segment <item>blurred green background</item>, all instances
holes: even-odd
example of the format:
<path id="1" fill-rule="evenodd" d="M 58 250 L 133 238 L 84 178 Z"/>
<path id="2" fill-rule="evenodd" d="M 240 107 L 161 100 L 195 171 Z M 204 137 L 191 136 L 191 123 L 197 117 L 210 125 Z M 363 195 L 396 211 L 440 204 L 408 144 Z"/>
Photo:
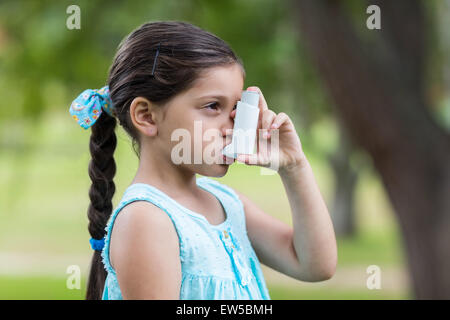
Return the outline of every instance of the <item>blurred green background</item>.
<path id="1" fill-rule="evenodd" d="M 75 1 L 81 10 L 81 30 L 66 29 L 67 8 L 74 1 L 1 1 L 0 7 L 0 158 L 0 299 L 83 299 L 91 254 L 86 215 L 90 182 L 87 171 L 90 158 L 88 146 L 90 132 L 80 128 L 68 112 L 71 101 L 85 88 L 101 88 L 106 82 L 108 69 L 120 40 L 143 22 L 158 20 L 186 20 L 214 33 L 226 41 L 243 60 L 247 75 L 245 86 L 256 85 L 261 88 L 271 109 L 288 114 L 294 121 L 304 149 L 334 220 L 336 203 L 345 202 L 350 206 L 347 227 L 337 229 L 338 253 L 338 267 L 335 276 L 327 281 L 316 283 L 301 282 L 280 274 L 264 266 L 263 269 L 272 299 L 410 299 L 412 293 L 403 245 L 395 214 L 370 157 L 357 148 L 344 149 L 347 174 L 353 177 L 349 200 L 340 200 L 338 175 L 331 159 L 343 149 L 342 139 L 334 110 L 298 31 L 290 2 L 273 0 L 227 1 L 174 0 L 152 1 Z M 262 175 L 259 168 L 235 163 L 220 181 L 246 194 L 267 212 L 291 225 L 289 204 L 279 175 Z M 118 133 L 116 192 L 113 201 L 115 206 L 137 171 L 137 161 L 127 135 L 120 127 Z M 448 126 L 448 95 L 441 94 L 433 114 L 444 126 Z M 372 264 L 381 268 L 381 289 L 369 290 L 365 284 L 369 275 L 366 270 Z M 70 265 L 81 266 L 81 289 L 67 289 L 67 269 Z M 364 6 L 359 1 L 346 1 L 347 10 L 364 23 L 367 17 Z M 431 45 L 436 47 L 435 60 L 444 63 L 438 44 L 442 35 L 438 19 Z M 438 83 L 440 77 L 431 75 L 430 83 Z M 433 1 L 429 11 L 440 5 Z"/>
<path id="2" fill-rule="evenodd" d="M 64 107 L 62 112 L 50 112 L 43 117 L 47 120 L 25 134 L 29 144 L 34 146 L 35 150 L 27 159 L 10 152 L 2 152 L 0 157 L 1 181 L 0 270 L 0 299 L 62 299 L 83 298 L 85 283 L 83 278 L 81 290 L 70 290 L 66 288 L 66 270 L 69 265 L 79 265 L 85 279 L 92 252 L 88 240 L 86 209 L 88 205 L 87 191 L 91 183 L 86 170 L 90 157 L 87 147 L 89 132 L 81 129 L 68 115 Z M 320 283 L 309 283 L 297 281 L 263 266 L 264 272 L 272 298 L 288 299 L 403 298 L 409 293 L 396 226 L 389 203 L 373 171 L 368 167 L 362 173 L 356 190 L 355 209 L 358 232 L 354 236 L 338 238 L 339 261 L 337 271 L 333 279 Z M 287 223 L 291 224 L 290 209 L 279 175 L 261 175 L 259 168 L 236 163 L 229 168 L 228 174 L 218 180 L 245 193 L 266 211 Z M 113 202 L 117 205 L 122 194 L 133 178 L 137 168 L 137 161 L 125 132 L 120 128 L 118 132 L 118 147 L 115 154 L 118 169 L 116 178 L 117 190 Z M 325 160 L 306 150 L 319 185 L 327 202 L 331 199 L 333 177 Z M 369 290 L 366 286 L 366 268 L 374 263 L 382 269 L 382 290 Z M 318 135 L 315 139 L 326 139 L 327 131 L 318 127 L 314 131 Z M 20 130 L 15 123 L 1 128 L 11 132 Z"/>

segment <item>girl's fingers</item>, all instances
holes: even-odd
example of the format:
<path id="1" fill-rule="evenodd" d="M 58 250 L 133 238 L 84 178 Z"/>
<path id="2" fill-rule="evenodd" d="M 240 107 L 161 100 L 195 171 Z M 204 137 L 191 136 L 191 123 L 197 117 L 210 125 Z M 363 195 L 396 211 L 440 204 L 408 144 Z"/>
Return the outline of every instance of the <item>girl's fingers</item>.
<path id="1" fill-rule="evenodd" d="M 236 160 L 239 162 L 244 163 L 248 165 L 269 166 L 270 165 L 270 161 L 269 156 L 265 156 L 259 153 L 255 153 L 257 154 L 239 154 Z"/>
<path id="2" fill-rule="evenodd" d="M 265 111 L 263 110 L 268 110 L 268 106 L 264 97 L 261 91 L 258 87 L 254 86 L 252 86 L 247 88 L 248 91 L 253 91 L 258 92 L 260 96 L 259 103 L 259 107 L 261 112 Z"/>
<path id="3" fill-rule="evenodd" d="M 288 121 L 289 121 L 289 117 L 284 112 L 280 112 L 274 119 L 270 127 L 270 129 L 277 129 L 284 123 Z"/>
<path id="4" fill-rule="evenodd" d="M 267 110 L 262 113 L 261 129 L 269 129 L 271 125 L 274 121 L 277 115 L 274 111 L 270 110 Z"/>
<path id="5" fill-rule="evenodd" d="M 262 131 L 263 135 L 263 138 L 267 138 L 268 136 L 271 124 L 273 123 L 276 117 L 277 116 L 275 112 L 271 110 L 266 110 L 262 113 L 261 126 Z"/>
<path id="6" fill-rule="evenodd" d="M 258 159 L 258 154 L 239 154 L 236 160 L 239 162 L 241 162 L 250 165 L 255 165 L 259 164 Z"/>

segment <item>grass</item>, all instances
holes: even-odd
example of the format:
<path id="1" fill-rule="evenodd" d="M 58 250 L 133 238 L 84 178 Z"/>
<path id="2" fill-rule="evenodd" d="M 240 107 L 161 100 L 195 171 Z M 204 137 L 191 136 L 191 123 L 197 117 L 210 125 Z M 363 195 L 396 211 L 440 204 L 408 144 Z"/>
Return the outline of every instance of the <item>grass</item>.
<path id="1" fill-rule="evenodd" d="M 52 277 L 30 277 L 32 276 L 8 277 L 2 276 L 0 279 L 0 300 L 14 300 L 18 299 L 23 300 L 80 300 L 84 299 L 85 285 L 83 280 L 80 289 L 68 289 L 66 285 L 66 278 Z"/>
<path id="2" fill-rule="evenodd" d="M 293 289 L 288 287 L 276 286 L 269 287 L 270 295 L 272 300 L 392 300 L 398 300 L 411 299 L 407 293 L 393 293 L 380 290 L 356 289 L 332 289 L 328 288 L 314 289 Z"/>
<path id="3" fill-rule="evenodd" d="M 83 300 L 85 291 L 85 279 L 82 279 L 80 289 L 68 289 L 66 285 L 66 279 L 55 277 L 6 277 L 2 276 L 0 279 L 0 300 L 13 300 L 17 299 L 26 300 L 36 299 L 41 300 Z M 316 299 L 327 300 L 334 300 L 357 299 L 363 300 L 368 299 L 409 299 L 407 293 L 392 293 L 381 290 L 355 289 L 331 289 L 327 288 L 309 289 L 294 289 L 289 287 L 273 285 L 268 287 L 270 296 L 272 300 L 312 300 Z"/>

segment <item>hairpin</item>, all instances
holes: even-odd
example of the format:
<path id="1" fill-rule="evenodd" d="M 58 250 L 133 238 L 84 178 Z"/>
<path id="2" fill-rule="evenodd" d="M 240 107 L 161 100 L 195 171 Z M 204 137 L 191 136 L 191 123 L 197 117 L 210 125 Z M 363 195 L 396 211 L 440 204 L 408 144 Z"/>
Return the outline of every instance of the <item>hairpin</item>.
<path id="1" fill-rule="evenodd" d="M 154 76 L 155 69 L 156 67 L 157 59 L 159 54 L 161 42 L 159 42 L 155 56 L 154 61 L 153 67 L 152 70 L 151 76 Z"/>

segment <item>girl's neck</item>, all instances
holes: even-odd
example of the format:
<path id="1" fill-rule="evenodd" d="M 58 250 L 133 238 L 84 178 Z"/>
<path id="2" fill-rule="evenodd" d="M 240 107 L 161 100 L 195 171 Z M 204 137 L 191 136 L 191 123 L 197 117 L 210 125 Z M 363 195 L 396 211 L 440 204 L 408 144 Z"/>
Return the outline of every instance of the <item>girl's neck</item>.
<path id="1" fill-rule="evenodd" d="M 151 185 L 159 189 L 173 198 L 182 197 L 189 195 L 197 195 L 199 190 L 196 183 L 196 176 L 194 172 L 187 170 L 183 170 L 183 166 L 175 165 L 172 161 L 168 161 L 157 152 L 153 152 L 151 155 L 143 150 L 141 150 L 141 155 L 137 172 L 131 184 L 138 183 L 143 183 Z"/>

